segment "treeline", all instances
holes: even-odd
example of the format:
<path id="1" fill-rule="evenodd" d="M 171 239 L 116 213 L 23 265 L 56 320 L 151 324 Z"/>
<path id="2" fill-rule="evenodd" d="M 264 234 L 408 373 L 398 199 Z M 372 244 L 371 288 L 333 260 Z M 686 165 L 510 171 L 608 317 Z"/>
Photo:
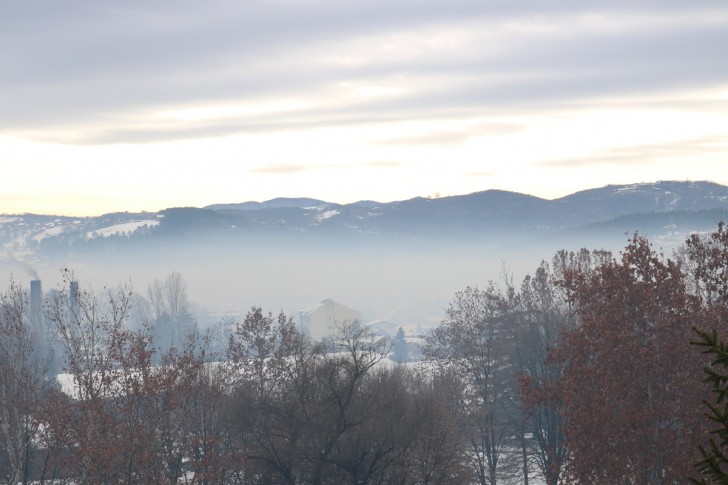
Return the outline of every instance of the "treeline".
<path id="1" fill-rule="evenodd" d="M 65 286 L 47 297 L 42 314 L 55 344 L 46 347 L 32 323 L 27 294 L 14 283 L 0 298 L 0 444 L 4 452 L 3 473 L 9 483 L 35 481 L 61 483 L 337 484 L 342 483 L 420 484 L 439 483 L 495 485 L 543 480 L 549 485 L 564 483 L 641 485 L 686 483 L 690 477 L 721 484 L 727 442 L 709 438 L 721 423 L 703 415 L 721 416 L 723 404 L 707 409 L 702 402 L 714 403 L 727 379 L 719 377 L 728 313 L 728 233 L 722 223 L 714 234 L 692 235 L 671 259 L 657 253 L 647 240 L 635 235 L 617 258 L 605 251 L 561 251 L 518 284 L 505 272 L 499 282 L 457 292 L 446 311 L 446 320 L 426 338 L 423 363 L 398 367 L 387 358 L 392 342 L 375 337 L 355 322 L 341 322 L 337 334 L 324 342 L 311 342 L 285 314 L 273 315 L 255 307 L 239 322 L 222 351 L 192 325 L 173 323 L 190 320 L 178 275 L 150 286 L 146 325 L 129 326 L 140 300 L 128 288 L 120 287 L 99 295 Z M 49 351 L 62 361 L 63 375 L 48 379 Z M 177 331 L 160 346 L 164 321 Z"/>
<path id="2" fill-rule="evenodd" d="M 32 348 L 37 339 L 30 324 L 27 294 L 14 283 L 2 297 L 2 323 L 0 367 L 0 410 L 3 414 L 0 440 L 6 459 L 2 470 L 9 484 L 32 481 L 69 484 L 164 483 L 230 484 L 305 483 L 467 483 L 470 479 L 448 395 L 443 381 L 382 364 L 392 344 L 385 339 L 378 339 L 354 323 L 342 322 L 338 334 L 327 342 L 312 342 L 284 315 L 272 316 L 255 307 L 238 323 L 223 355 L 209 352 L 210 340 L 193 330 L 164 352 L 157 349 L 151 328 L 129 329 L 135 295 L 124 286 L 98 295 L 66 285 L 45 300 L 44 317 L 55 339 L 54 351 L 63 357 L 63 373 L 49 381 L 44 354 Z"/>

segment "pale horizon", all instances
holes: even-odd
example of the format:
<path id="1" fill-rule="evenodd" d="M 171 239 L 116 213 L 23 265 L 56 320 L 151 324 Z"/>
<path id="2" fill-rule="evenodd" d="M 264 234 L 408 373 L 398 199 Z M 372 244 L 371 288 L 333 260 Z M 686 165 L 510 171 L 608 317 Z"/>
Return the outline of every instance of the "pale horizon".
<path id="1" fill-rule="evenodd" d="M 362 198 L 354 200 L 342 201 L 329 200 L 309 195 L 280 195 L 264 199 L 256 199 L 215 201 L 198 205 L 182 204 L 161 206 L 157 208 L 147 208 L 139 210 L 120 209 L 102 212 L 74 213 L 46 212 L 32 212 L 28 211 L 22 212 L 0 212 L 0 216 L 12 216 L 29 214 L 49 216 L 70 217 L 77 217 L 81 218 L 101 216 L 105 214 L 118 213 L 154 213 L 173 208 L 204 208 L 209 206 L 229 204 L 237 204 L 249 202 L 264 202 L 276 199 L 316 199 L 332 204 L 345 205 L 365 201 L 371 201 L 385 204 L 407 200 L 419 197 L 433 199 L 468 195 L 481 192 L 496 191 L 510 192 L 535 197 L 546 200 L 555 200 L 583 191 L 602 188 L 610 186 L 621 186 L 654 184 L 662 182 L 675 182 L 698 183 L 703 182 L 720 184 L 712 180 L 666 180 L 641 181 L 624 183 L 612 183 L 591 187 L 585 187 L 559 195 L 547 197 L 529 193 L 495 187 L 464 193 L 443 194 L 439 193 L 429 194 L 417 194 L 405 199 L 399 199 L 384 200 L 368 198 Z"/>

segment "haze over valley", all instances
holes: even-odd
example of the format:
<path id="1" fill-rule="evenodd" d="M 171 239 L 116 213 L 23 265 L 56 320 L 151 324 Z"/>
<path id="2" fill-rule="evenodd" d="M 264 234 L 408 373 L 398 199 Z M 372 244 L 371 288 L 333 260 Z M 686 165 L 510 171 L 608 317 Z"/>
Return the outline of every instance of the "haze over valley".
<path id="1" fill-rule="evenodd" d="M 504 267 L 517 279 L 534 270 L 542 259 L 549 260 L 556 250 L 605 249 L 618 253 L 630 235 L 639 232 L 668 254 L 692 232 L 713 230 L 728 210 L 728 187 L 709 182 L 657 182 L 588 189 L 553 201 L 513 192 L 493 190 L 458 196 L 414 199 L 388 203 L 365 201 L 342 205 L 309 198 L 280 198 L 262 202 L 224 203 L 201 208 L 170 208 L 158 212 L 116 213 L 81 218 L 58 215 L 6 214 L 0 219 L 3 269 L 26 281 L 39 276 L 49 290 L 58 283 L 61 268 L 72 268 L 81 282 L 97 288 L 130 281 L 142 295 L 151 281 L 177 270 L 188 281 L 190 297 L 203 323 L 212 323 L 223 314 L 242 314 L 253 304 L 292 313 L 329 297 L 361 312 L 365 320 L 387 320 L 399 325 L 437 325 L 452 294 L 467 286 L 482 286 L 501 277 Z"/>

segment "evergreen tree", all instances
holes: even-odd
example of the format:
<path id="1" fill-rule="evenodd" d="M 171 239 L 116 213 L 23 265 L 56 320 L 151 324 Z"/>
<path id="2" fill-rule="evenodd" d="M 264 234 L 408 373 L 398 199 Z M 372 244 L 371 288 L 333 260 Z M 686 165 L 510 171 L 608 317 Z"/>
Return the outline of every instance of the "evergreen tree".
<path id="1" fill-rule="evenodd" d="M 398 363 L 406 363 L 409 359 L 409 354 L 407 344 L 405 337 L 405 333 L 402 327 L 399 327 L 398 331 L 393 344 L 393 360 Z"/>
<path id="2" fill-rule="evenodd" d="M 718 426 L 712 432 L 717 438 L 710 440 L 710 444 L 707 450 L 701 446 L 700 451 L 703 458 L 695 466 L 703 477 L 700 481 L 692 480 L 696 484 L 708 485 L 709 483 L 728 484 L 728 345 L 719 339 L 715 331 L 709 332 L 696 331 L 702 340 L 694 343 L 705 348 L 704 352 L 714 357 L 710 365 L 704 369 L 706 375 L 704 382 L 711 384 L 716 398 L 715 404 L 704 402 L 708 409 L 706 416 Z"/>
<path id="3" fill-rule="evenodd" d="M 728 230 L 723 222 L 719 222 L 717 231 L 707 234 L 692 234 L 682 249 L 686 267 L 693 291 L 700 297 L 703 308 L 695 328 L 700 340 L 692 343 L 701 347 L 710 360 L 705 365 L 703 382 L 708 383 L 712 389 L 713 399 L 703 401 L 707 407 L 705 415 L 708 419 L 707 426 L 716 426 L 710 433 L 713 437 L 706 441 L 708 446 L 700 447 L 701 459 L 695 465 L 701 476 L 700 481 L 692 480 L 695 484 L 728 484 L 728 327 L 726 323 L 728 319 Z"/>

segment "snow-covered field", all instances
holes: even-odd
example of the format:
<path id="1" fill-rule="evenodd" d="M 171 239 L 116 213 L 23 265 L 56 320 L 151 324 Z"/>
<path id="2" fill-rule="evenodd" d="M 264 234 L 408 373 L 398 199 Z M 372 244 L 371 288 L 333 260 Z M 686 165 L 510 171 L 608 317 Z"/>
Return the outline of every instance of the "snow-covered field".
<path id="1" fill-rule="evenodd" d="M 117 224 L 100 229 L 97 229 L 86 233 L 86 238 L 89 239 L 96 237 L 107 237 L 119 234 L 130 234 L 143 227 L 147 227 L 149 228 L 157 226 L 159 224 L 159 220 L 143 220 L 139 221 L 134 221 Z"/>
<path id="2" fill-rule="evenodd" d="M 330 210 L 324 212 L 320 214 L 315 217 L 316 221 L 320 223 L 321 222 L 325 220 L 329 219 L 341 213 L 340 212 L 339 210 Z"/>
<path id="3" fill-rule="evenodd" d="M 59 235 L 65 231 L 65 226 L 52 226 L 45 229 L 41 232 L 33 235 L 33 241 L 39 242 L 44 239 L 50 237 L 54 237 Z"/>

